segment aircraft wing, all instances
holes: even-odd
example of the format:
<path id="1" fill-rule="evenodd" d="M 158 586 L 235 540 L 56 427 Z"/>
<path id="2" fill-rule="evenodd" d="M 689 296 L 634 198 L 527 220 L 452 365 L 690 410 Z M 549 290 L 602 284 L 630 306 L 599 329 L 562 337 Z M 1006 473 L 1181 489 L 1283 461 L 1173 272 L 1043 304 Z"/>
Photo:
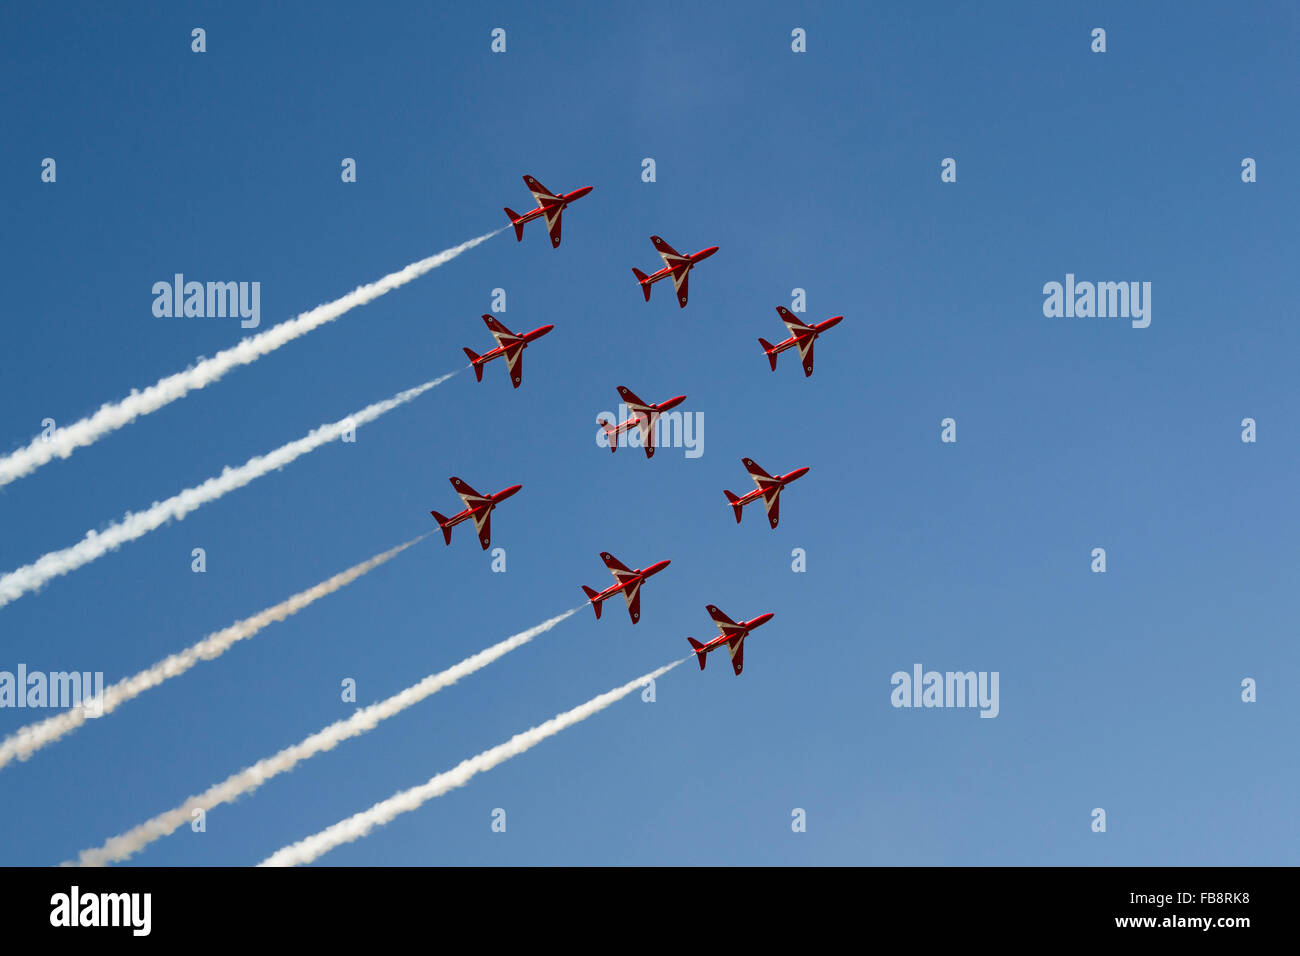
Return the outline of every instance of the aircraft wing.
<path id="1" fill-rule="evenodd" d="M 634 412 L 650 410 L 650 406 L 624 386 L 618 386 L 617 390 L 626 405 Z"/>
<path id="2" fill-rule="evenodd" d="M 505 346 L 505 356 L 507 361 L 509 373 L 514 387 L 518 388 L 521 383 L 522 375 L 522 356 L 524 349 L 523 344 L 517 341 Z"/>
<path id="3" fill-rule="evenodd" d="M 657 251 L 661 256 L 668 267 L 674 267 L 687 259 L 683 256 L 661 238 L 657 236 L 652 236 L 651 239 Z"/>
<path id="4" fill-rule="evenodd" d="M 473 508 L 487 501 L 488 499 L 473 489 L 466 483 L 457 477 L 452 477 L 450 480 L 453 487 L 461 498 L 464 504 L 468 508 Z"/>
<path id="5" fill-rule="evenodd" d="M 680 307 L 684 308 L 687 303 L 689 294 L 689 278 L 690 270 L 688 268 L 673 272 L 673 278 Z"/>
<path id="6" fill-rule="evenodd" d="M 797 342 L 798 348 L 803 365 L 805 377 L 810 377 L 813 371 L 815 335 L 808 335 Z"/>
<path id="7" fill-rule="evenodd" d="M 763 486 L 763 480 L 770 480 L 772 476 L 770 475 L 751 459 L 747 458 L 743 458 L 742 463 L 751 477 L 760 488 Z"/>
<path id="8" fill-rule="evenodd" d="M 478 533 L 482 550 L 487 550 L 490 545 L 491 534 L 490 521 L 492 508 L 484 508 L 479 512 L 475 512 L 474 517 L 475 526 Z"/>
<path id="9" fill-rule="evenodd" d="M 536 179 L 530 175 L 524 175 L 523 179 L 527 187 L 534 197 L 539 206 L 545 206 L 559 198 L 549 190 Z"/>
<path id="10" fill-rule="evenodd" d="M 804 331 L 811 331 L 811 327 L 793 314 L 786 308 L 778 306 L 777 310 L 781 319 L 792 334 L 797 334 Z"/>
<path id="11" fill-rule="evenodd" d="M 730 640 L 727 645 L 730 654 L 734 672 L 738 677 L 743 669 L 744 644 L 745 636 Z"/>
<path id="12" fill-rule="evenodd" d="M 488 314 L 483 314 L 482 317 L 486 325 L 496 341 L 498 345 L 507 345 L 512 341 L 517 340 L 520 336 L 512 332 L 502 323 L 494 317 Z"/>
<path id="13" fill-rule="evenodd" d="M 628 568 L 610 553 L 604 552 L 599 556 L 617 580 L 621 581 L 620 572 L 626 574 L 632 574 L 631 570 Z"/>
<path id="14" fill-rule="evenodd" d="M 557 248 L 561 243 L 561 225 L 563 209 L 564 208 L 562 204 L 557 203 L 548 208 L 545 216 L 549 233 L 553 248 Z"/>
<path id="15" fill-rule="evenodd" d="M 640 412 L 637 417 L 642 442 L 647 458 L 652 458 L 655 452 L 654 441 L 654 434 L 655 412 Z"/>
<path id="16" fill-rule="evenodd" d="M 738 629 L 738 625 L 714 605 L 709 605 L 705 608 L 722 634 L 726 635 Z"/>
<path id="17" fill-rule="evenodd" d="M 639 578 L 623 590 L 623 594 L 626 602 L 631 619 L 634 624 L 639 621 L 640 613 L 640 591 L 643 580 Z"/>
<path id="18" fill-rule="evenodd" d="M 779 519 L 779 497 L 781 489 L 781 484 L 774 484 L 773 486 L 763 489 L 764 493 L 763 498 L 771 528 L 776 529 Z"/>

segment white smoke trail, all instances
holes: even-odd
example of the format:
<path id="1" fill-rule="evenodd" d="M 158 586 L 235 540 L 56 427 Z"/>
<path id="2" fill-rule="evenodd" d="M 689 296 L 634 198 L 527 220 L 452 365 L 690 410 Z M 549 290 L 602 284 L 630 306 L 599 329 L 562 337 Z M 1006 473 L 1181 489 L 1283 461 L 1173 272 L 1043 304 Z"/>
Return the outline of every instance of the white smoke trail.
<path id="1" fill-rule="evenodd" d="M 472 777 L 524 752 L 544 740 L 604 709 L 623 697 L 683 663 L 687 658 L 682 658 L 599 696 L 592 700 L 513 737 L 508 741 L 464 761 L 451 770 L 437 775 L 422 785 L 403 791 L 316 834 L 281 849 L 258 866 L 289 866 L 310 863 L 336 846 L 362 838 L 374 827 L 386 824 L 399 815 L 416 809 L 429 800 L 467 783 Z"/>
<path id="2" fill-rule="evenodd" d="M 42 721 L 21 728 L 0 743 L 0 769 L 15 759 L 25 761 L 34 753 L 82 726 L 87 720 L 111 713 L 121 705 L 169 679 L 184 673 L 201 661 L 216 659 L 237 642 L 253 637 L 270 624 L 282 621 L 318 600 L 339 590 L 424 539 L 425 534 L 377 555 L 273 606 L 211 634 L 185 650 L 171 655 L 152 666 L 105 689 L 99 697 Z"/>
<path id="3" fill-rule="evenodd" d="M 77 864 L 85 866 L 98 866 L 127 859 L 154 841 L 173 832 L 191 820 L 195 809 L 208 810 L 217 805 L 230 802 L 251 791 L 278 774 L 289 771 L 300 762 L 374 728 L 380 721 L 397 714 L 478 670 L 556 626 L 580 609 L 580 605 L 480 652 L 441 672 L 435 674 L 385 700 L 357 711 L 350 717 L 337 721 L 300 742 L 233 775 L 204 792 L 110 840 L 100 847 L 81 851 Z"/>
<path id="4" fill-rule="evenodd" d="M 143 415 L 151 413 L 195 390 L 216 382 L 230 369 L 249 364 L 346 313 L 410 282 L 491 238 L 508 227 L 503 227 L 409 265 L 376 281 L 359 287 L 352 292 L 248 338 L 210 358 L 202 359 L 185 371 L 173 374 L 142 390 L 134 390 L 123 400 L 103 405 L 89 417 L 55 430 L 51 438 L 37 437 L 26 446 L 0 459 L 0 487 L 28 474 L 57 457 L 67 459 L 77 448 L 87 446 Z"/>
<path id="5" fill-rule="evenodd" d="M 78 544 L 45 555 L 32 563 L 0 576 L 0 608 L 56 577 L 73 571 L 130 541 L 141 537 L 172 519 L 182 519 L 193 510 L 288 464 L 303 455 L 338 437 L 351 428 L 372 421 L 442 383 L 463 369 L 452 372 L 374 404 L 337 422 L 319 426 L 304 437 L 261 456 L 255 457 L 237 468 L 225 468 L 221 474 L 137 513 L 127 513 L 122 520 L 100 532 L 90 530 Z"/>

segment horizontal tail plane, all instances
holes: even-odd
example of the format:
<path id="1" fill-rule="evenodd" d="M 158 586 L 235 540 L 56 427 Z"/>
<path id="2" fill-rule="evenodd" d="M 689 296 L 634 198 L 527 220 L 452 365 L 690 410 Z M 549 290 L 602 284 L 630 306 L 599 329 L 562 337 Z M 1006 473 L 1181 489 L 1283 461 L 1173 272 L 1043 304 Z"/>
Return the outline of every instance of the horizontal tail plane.
<path id="1" fill-rule="evenodd" d="M 641 286 L 644 295 L 645 301 L 649 302 L 651 295 L 651 286 L 648 280 L 648 276 L 643 272 L 633 266 L 633 271 L 637 278 Z"/>
<path id="2" fill-rule="evenodd" d="M 589 587 L 584 585 L 582 589 L 592 604 L 597 619 L 599 620 L 601 616 L 602 604 L 602 600 L 599 592 Z"/>
<path id="3" fill-rule="evenodd" d="M 483 377 L 483 366 L 479 355 L 468 348 L 463 348 L 463 350 L 471 362 L 473 366 L 477 381 L 481 382 Z"/>
<path id="4" fill-rule="evenodd" d="M 431 514 L 439 525 L 444 537 L 446 545 L 450 545 L 451 540 L 452 527 L 449 523 L 449 519 L 443 515 L 436 511 L 430 511 Z"/>
<path id="5" fill-rule="evenodd" d="M 607 419 L 599 419 L 598 424 L 603 428 L 608 441 L 611 452 L 616 453 L 619 441 L 619 431 Z"/>
<path id="6" fill-rule="evenodd" d="M 688 640 L 698 659 L 700 670 L 704 670 L 706 665 L 707 655 L 704 645 L 689 636 Z"/>
<path id="7" fill-rule="evenodd" d="M 504 210 L 510 219 L 517 237 L 517 241 L 521 242 L 523 238 L 524 220 L 514 211 L 507 207 Z"/>

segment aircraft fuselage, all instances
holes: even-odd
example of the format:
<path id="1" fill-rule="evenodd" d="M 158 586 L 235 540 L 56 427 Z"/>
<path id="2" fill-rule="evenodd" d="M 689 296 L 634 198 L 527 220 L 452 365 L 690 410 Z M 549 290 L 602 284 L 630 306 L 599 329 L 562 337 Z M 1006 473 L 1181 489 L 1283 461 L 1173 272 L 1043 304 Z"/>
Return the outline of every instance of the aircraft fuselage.
<path id="1" fill-rule="evenodd" d="M 472 518 L 485 511 L 491 511 L 498 504 L 517 493 L 523 486 L 519 484 L 505 489 L 494 495 L 489 496 L 488 500 L 474 507 L 468 507 L 457 514 L 446 519 L 446 527 L 452 527 Z"/>
<path id="2" fill-rule="evenodd" d="M 555 325 L 546 325 L 519 336 L 522 348 L 527 348 L 528 344 L 552 331 Z M 507 354 L 508 350 L 506 345 L 499 345 L 481 356 L 477 364 L 482 364 Z"/>
<path id="3" fill-rule="evenodd" d="M 773 481 L 782 488 L 806 474 L 810 469 L 806 465 L 784 475 L 773 476 Z M 740 497 L 735 503 L 742 506 L 760 499 L 764 496 L 764 488 L 760 486 L 754 490 Z"/>
<path id="4" fill-rule="evenodd" d="M 798 347 L 809 339 L 816 339 L 818 335 L 836 325 L 843 319 L 843 315 L 833 317 L 812 326 L 810 331 L 795 333 L 781 342 L 774 345 L 771 351 L 773 353 L 780 353 L 792 348 Z"/>
<path id="5" fill-rule="evenodd" d="M 653 284 L 657 282 L 683 272 L 689 272 L 693 266 L 716 253 L 720 247 L 714 246 L 685 257 L 685 261 L 672 266 L 666 266 L 648 276 L 645 281 L 646 284 Z"/>
<path id="6" fill-rule="evenodd" d="M 727 646 L 729 642 L 738 638 L 747 638 L 750 632 L 771 620 L 774 615 L 772 611 L 748 621 L 737 622 L 736 627 L 703 645 L 703 648 L 707 653 L 719 647 Z"/>
<path id="7" fill-rule="evenodd" d="M 547 215 L 558 208 L 562 210 L 570 203 L 587 195 L 595 187 L 587 186 L 557 197 L 555 201 L 539 205 L 518 217 L 515 222 L 521 224 L 529 222 Z"/>

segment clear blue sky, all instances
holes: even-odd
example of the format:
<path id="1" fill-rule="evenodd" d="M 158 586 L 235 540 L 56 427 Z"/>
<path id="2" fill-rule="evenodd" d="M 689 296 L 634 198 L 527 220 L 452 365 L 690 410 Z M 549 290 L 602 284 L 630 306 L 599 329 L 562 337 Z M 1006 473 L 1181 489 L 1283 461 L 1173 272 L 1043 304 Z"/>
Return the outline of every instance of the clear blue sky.
<path id="1" fill-rule="evenodd" d="M 511 328 L 556 327 L 528 353 L 524 387 L 513 392 L 497 364 L 479 385 L 467 374 L 331 445 L 0 610 L 0 669 L 103 670 L 110 682 L 422 531 L 457 506 L 449 474 L 487 491 L 524 484 L 493 520 L 509 571 L 496 575 L 465 527 L 447 548 L 436 535 L 347 589 L 0 774 L 0 863 L 57 864 L 349 713 L 338 686 L 350 676 L 367 704 L 581 601 L 580 585 L 610 583 L 598 553 L 673 565 L 647 585 L 638 626 L 616 605 L 597 623 L 588 610 L 471 678 L 210 815 L 207 834 L 183 829 L 134 859 L 145 864 L 247 864 L 687 651 L 686 636 L 709 636 L 708 602 L 738 618 L 776 612 L 749 642 L 740 679 L 719 658 L 663 677 L 653 706 L 635 696 L 323 860 L 327 864 L 1297 864 L 1297 428 L 1297 14 L 1293 4 L 713 5 L 131 5 L 84 4 L 8 8 L 0 21 L 5 304 L 0 379 L 3 451 L 219 350 L 246 334 L 233 319 L 155 319 L 150 287 L 180 271 L 194 279 L 261 281 L 263 328 L 506 221 L 501 207 L 527 208 L 523 172 L 558 190 L 597 187 L 567 212 L 559 251 L 531 224 L 521 245 L 507 232 L 441 269 L 0 493 L 0 570 L 9 571 L 120 517 L 397 391 L 451 370 L 491 344 L 478 316 L 504 287 Z M 706 422 L 702 458 L 597 449 L 595 415 L 615 408 L 620 383 L 653 401 L 684 392 Z M 1000 672 L 1000 715 L 890 707 L 891 673 L 925 668 Z M 1043 317 L 1042 285 L 1065 278 L 1151 281 L 1153 323 Z M 774 308 L 806 288 L 809 319 L 847 316 L 821 343 L 811 380 L 787 354 L 773 375 L 754 340 L 784 335 Z M 738 528 L 721 490 L 748 491 L 743 455 L 772 470 L 813 469 L 785 494 L 776 532 L 752 511 Z M 644 304 L 630 270 L 656 266 L 652 232 L 686 251 L 722 247 L 695 271 L 687 310 L 660 286 Z M 29 722 L 32 711 L 0 711 L 0 734 Z M 1107 548 L 1107 574 L 1089 572 L 1092 548 Z M 491 28 L 507 29 L 507 53 L 489 52 Z M 358 160 L 358 183 L 340 183 L 342 158 Z M 958 183 L 940 183 L 942 158 L 958 160 Z M 1091 808 L 1107 809 L 1108 833 L 1090 832 Z M 957 419 L 958 443 L 941 444 L 939 422 Z M 1240 182 L 1242 157 L 1258 161 L 1258 183 Z M 206 548 L 208 573 L 190 573 L 192 548 Z M 189 52 L 194 26 L 206 28 L 208 53 Z M 792 28 L 807 29 L 808 53 L 790 52 Z M 57 159 L 57 184 L 39 182 L 45 156 Z M 1258 703 L 1239 701 L 1244 677 L 1258 681 Z M 1089 52 L 1095 26 L 1106 28 L 1108 53 Z M 1245 416 L 1258 421 L 1258 443 L 1239 440 Z M 657 160 L 657 183 L 641 182 L 642 158 Z M 807 810 L 807 833 L 790 832 L 794 807 Z M 807 550 L 807 573 L 790 571 L 794 547 Z M 507 833 L 489 829 L 495 807 L 507 810 Z"/>

